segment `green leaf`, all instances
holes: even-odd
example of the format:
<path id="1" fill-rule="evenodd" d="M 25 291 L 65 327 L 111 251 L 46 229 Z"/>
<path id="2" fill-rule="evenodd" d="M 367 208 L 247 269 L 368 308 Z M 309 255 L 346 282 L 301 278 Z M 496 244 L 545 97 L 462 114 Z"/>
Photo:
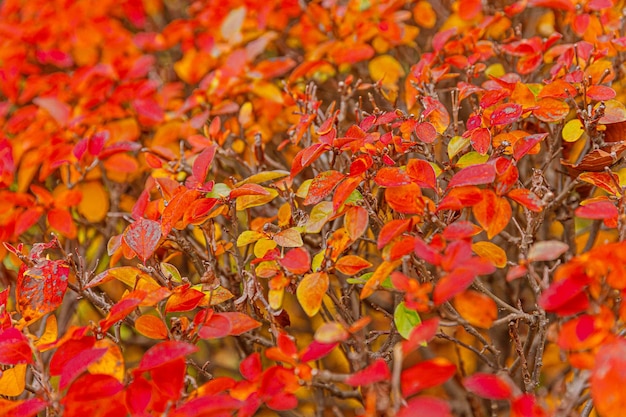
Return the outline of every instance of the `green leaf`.
<path id="1" fill-rule="evenodd" d="M 411 332 L 417 325 L 421 323 L 421 318 L 417 312 L 406 307 L 405 303 L 401 302 L 397 307 L 394 313 L 394 321 L 397 329 L 400 334 L 406 339 L 408 339 Z"/>

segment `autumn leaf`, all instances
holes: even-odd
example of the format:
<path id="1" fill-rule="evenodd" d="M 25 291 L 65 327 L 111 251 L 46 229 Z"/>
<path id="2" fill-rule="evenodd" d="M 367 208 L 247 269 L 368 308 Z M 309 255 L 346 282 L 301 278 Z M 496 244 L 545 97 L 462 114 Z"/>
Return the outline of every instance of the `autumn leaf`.
<path id="1" fill-rule="evenodd" d="M 512 215 L 512 210 L 510 205 L 506 199 L 498 196 L 492 191 L 488 189 L 482 191 L 483 199 L 472 208 L 474 215 L 479 223 L 487 233 L 487 237 L 490 239 L 500 233 L 508 224 Z"/>
<path id="2" fill-rule="evenodd" d="M 455 174 L 448 184 L 448 188 L 472 185 L 479 185 L 493 183 L 495 179 L 496 173 L 495 168 L 490 164 L 478 164 L 480 165 L 475 165 L 464 168 Z"/>
<path id="3" fill-rule="evenodd" d="M 384 261 L 377 267 L 375 271 L 365 284 L 361 291 L 360 298 L 362 300 L 372 295 L 375 291 L 390 274 L 396 268 L 401 264 L 402 260 L 397 260 L 393 261 Z"/>
<path id="4" fill-rule="evenodd" d="M 309 317 L 312 317 L 317 314 L 322 304 L 323 298 L 329 286 L 329 277 L 327 273 L 323 272 L 317 272 L 305 275 L 298 285 L 296 292 L 297 298 L 302 308 Z"/>
<path id="5" fill-rule="evenodd" d="M 379 358 L 366 368 L 356 372 L 348 377 L 345 381 L 348 385 L 357 386 L 361 386 L 368 385 L 388 379 L 390 375 L 389 368 L 385 360 Z"/>
<path id="6" fill-rule="evenodd" d="M 481 397 L 494 400 L 501 400 L 510 398 L 512 395 L 512 391 L 509 385 L 498 376 L 490 374 L 477 373 L 464 379 L 463 384 L 467 390 Z"/>
<path id="7" fill-rule="evenodd" d="M 144 263 L 151 257 L 158 246 L 161 238 L 161 225 L 155 221 L 141 218 L 128 226 L 124 234 L 124 240 L 128 245 Z"/>

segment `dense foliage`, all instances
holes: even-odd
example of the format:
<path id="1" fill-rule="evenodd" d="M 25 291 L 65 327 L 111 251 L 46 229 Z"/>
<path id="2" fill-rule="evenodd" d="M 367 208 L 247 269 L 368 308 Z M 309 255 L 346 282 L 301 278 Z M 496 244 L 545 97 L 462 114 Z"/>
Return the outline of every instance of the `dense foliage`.
<path id="1" fill-rule="evenodd" d="M 517 416 L 621 416 L 625 407 L 626 323 L 626 171 L 621 165 L 626 147 L 626 26 L 623 0 L 433 0 L 205 0 L 4 0 L 0 5 L 0 233 L 0 416 L 241 416 L 262 415 Z"/>

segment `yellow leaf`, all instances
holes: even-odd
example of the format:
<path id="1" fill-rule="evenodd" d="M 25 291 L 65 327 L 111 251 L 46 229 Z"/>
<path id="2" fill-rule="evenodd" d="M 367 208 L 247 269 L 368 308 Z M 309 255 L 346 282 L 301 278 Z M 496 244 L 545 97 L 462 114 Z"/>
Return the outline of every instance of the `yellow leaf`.
<path id="1" fill-rule="evenodd" d="M 239 187 L 244 184 L 250 183 L 254 183 L 259 184 L 268 181 L 270 181 L 290 175 L 290 171 L 280 170 L 275 170 L 273 171 L 264 171 L 253 175 L 235 184 L 235 187 Z"/>
<path id="2" fill-rule="evenodd" d="M 329 286 L 329 275 L 325 272 L 318 272 L 305 275 L 299 284 L 296 293 L 297 298 L 302 308 L 307 315 L 311 317 L 317 314 L 322 304 L 323 298 Z"/>
<path id="3" fill-rule="evenodd" d="M 263 205 L 268 203 L 278 196 L 278 192 L 276 190 L 269 188 L 265 188 L 269 193 L 269 195 L 244 195 L 237 198 L 236 203 L 236 210 L 241 211 L 246 209 Z"/>
<path id="4" fill-rule="evenodd" d="M 368 297 L 374 293 L 374 292 L 391 273 L 395 269 L 402 263 L 402 259 L 398 259 L 393 261 L 385 261 L 380 264 L 369 279 L 365 284 L 362 290 L 360 295 L 360 299 L 364 299 Z"/>
<path id="5" fill-rule="evenodd" d="M 479 257 L 484 258 L 488 260 L 495 266 L 499 268 L 504 268 L 507 263 L 507 257 L 505 251 L 501 248 L 493 243 L 488 241 L 475 242 L 477 243 L 472 244 L 472 249 Z"/>
<path id="6" fill-rule="evenodd" d="M 205 290 L 202 290 L 202 285 L 200 285 L 191 287 L 203 292 L 205 296 L 199 304 L 199 306 L 205 307 L 209 305 L 216 305 L 228 300 L 235 296 L 227 289 L 221 286 L 209 291 Z"/>
<path id="7" fill-rule="evenodd" d="M 252 90 L 257 96 L 271 100 L 277 103 L 283 103 L 282 90 L 272 83 L 267 81 L 261 81 L 254 83 Z"/>
<path id="8" fill-rule="evenodd" d="M 57 320 L 55 315 L 51 314 L 48 318 L 45 324 L 44 332 L 39 339 L 38 339 L 33 343 L 37 347 L 41 345 L 49 344 L 57 340 L 58 335 Z M 49 349 L 40 349 L 42 352 Z"/>
<path id="9" fill-rule="evenodd" d="M 578 140 L 582 136 L 585 131 L 582 123 L 577 117 L 567 122 L 563 128 L 562 133 L 563 140 L 567 142 L 574 142 Z"/>
<path id="10" fill-rule="evenodd" d="M 103 374 L 112 376 L 121 382 L 123 382 L 125 373 L 124 364 L 124 359 L 121 351 L 118 345 L 111 340 L 104 338 L 106 339 L 97 340 L 94 345 L 95 348 L 107 348 L 107 350 L 103 356 L 98 360 L 90 364 L 87 369 L 91 374 Z"/>
<path id="11" fill-rule="evenodd" d="M 2 371 L 2 375 L 0 378 L 0 395 L 11 396 L 18 396 L 25 390 L 25 377 L 27 364 L 17 364 L 12 368 Z"/>
<path id="12" fill-rule="evenodd" d="M 160 285 L 149 275 L 135 267 L 129 266 L 122 267 L 112 268 L 95 277 L 85 288 L 91 288 L 109 281 L 116 279 L 121 282 L 132 288 L 145 290 L 148 291 L 159 289 Z"/>
<path id="13" fill-rule="evenodd" d="M 257 258 L 262 258 L 269 250 L 273 249 L 278 245 L 275 241 L 265 238 L 261 239 L 259 239 L 254 246 L 254 253 Z"/>
<path id="14" fill-rule="evenodd" d="M 212 66 L 214 60 L 211 55 L 203 51 L 199 51 L 195 48 L 191 48 L 184 54 L 182 59 L 173 64 L 173 68 L 177 75 L 184 81 L 189 84 L 194 84 L 200 81 Z"/>
<path id="15" fill-rule="evenodd" d="M 483 155 L 475 151 L 471 151 L 460 157 L 455 166 L 459 168 L 464 168 L 468 166 L 480 164 L 487 162 L 489 158 L 488 154 Z"/>
<path id="16" fill-rule="evenodd" d="M 339 323 L 335 322 L 328 322 L 319 327 L 315 333 L 314 338 L 317 342 L 324 343 L 333 343 L 342 341 L 346 340 L 349 336 L 349 332 Z"/>
<path id="17" fill-rule="evenodd" d="M 109 195 L 105 190 L 102 184 L 98 181 L 91 181 L 80 184 L 80 189 L 83 195 L 82 199 L 77 208 L 79 213 L 86 218 L 89 223 L 94 223 L 99 222 L 105 219 L 109 209 Z"/>
<path id="18" fill-rule="evenodd" d="M 453 159 L 457 154 L 467 147 L 470 143 L 470 137 L 465 138 L 461 136 L 455 136 L 448 142 L 448 153 L 449 159 Z"/>
<path id="19" fill-rule="evenodd" d="M 270 305 L 271 308 L 275 310 L 280 310 L 282 307 L 283 300 L 284 294 L 284 288 L 279 288 L 281 289 L 275 289 L 277 290 L 270 289 L 268 293 L 268 301 Z"/>
<path id="20" fill-rule="evenodd" d="M 257 241 L 261 239 L 265 238 L 265 234 L 261 233 L 262 232 L 246 230 L 241 233 L 238 238 L 236 244 L 237 247 L 241 247 Z"/>
<path id="21" fill-rule="evenodd" d="M 393 87 L 397 88 L 397 81 L 406 74 L 400 63 L 393 57 L 389 55 L 382 55 L 374 58 L 369 62 L 368 68 L 372 79 L 377 82 L 382 80 L 382 85 L 388 87 Z"/>
<path id="22" fill-rule="evenodd" d="M 291 228 L 282 231 L 273 236 L 273 240 L 280 246 L 285 247 L 301 247 L 303 244 L 302 238 L 300 232 L 295 228 Z"/>

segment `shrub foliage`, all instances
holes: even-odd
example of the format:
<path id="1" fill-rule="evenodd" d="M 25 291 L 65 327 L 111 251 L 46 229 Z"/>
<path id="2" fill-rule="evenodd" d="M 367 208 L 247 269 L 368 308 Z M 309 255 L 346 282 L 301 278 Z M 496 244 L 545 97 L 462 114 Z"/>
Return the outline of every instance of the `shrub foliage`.
<path id="1" fill-rule="evenodd" d="M 0 414 L 4 416 L 181 416 L 324 415 L 549 416 L 620 416 L 625 408 L 626 246 L 626 173 L 621 164 L 626 147 L 626 42 L 623 0 L 428 1 L 424 0 L 220 0 L 192 1 L 148 0 L 5 0 L 0 6 L 0 228 L 2 267 L 0 286 Z"/>

